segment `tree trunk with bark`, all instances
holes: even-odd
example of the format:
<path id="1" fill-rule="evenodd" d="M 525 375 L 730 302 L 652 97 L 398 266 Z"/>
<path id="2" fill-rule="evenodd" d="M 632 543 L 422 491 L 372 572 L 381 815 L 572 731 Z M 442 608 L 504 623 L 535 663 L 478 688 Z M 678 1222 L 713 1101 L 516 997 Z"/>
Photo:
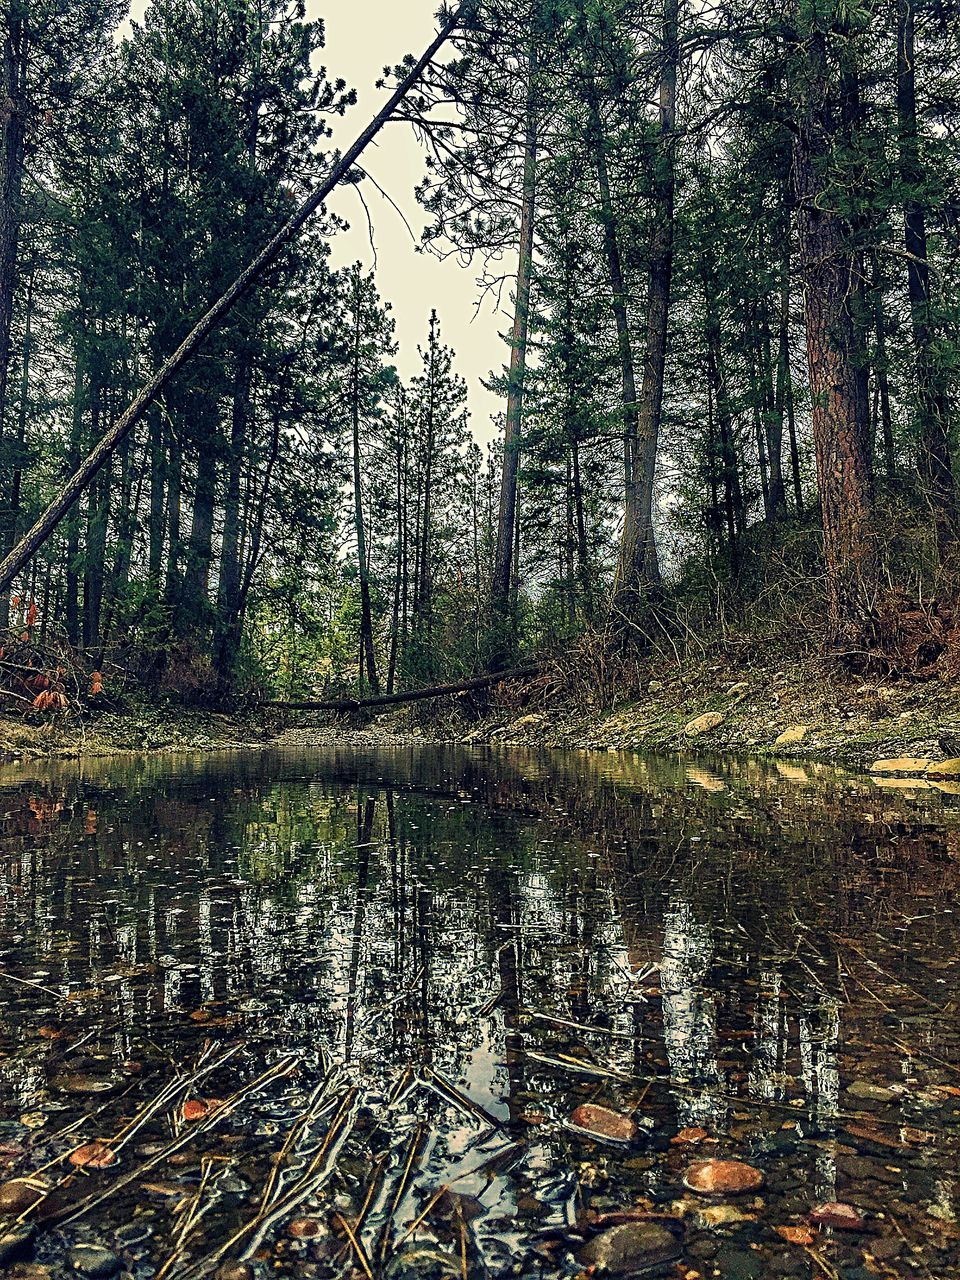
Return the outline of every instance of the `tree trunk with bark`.
<path id="1" fill-rule="evenodd" d="M 21 194 L 25 154 L 26 126 L 25 69 L 26 57 L 26 34 L 17 3 L 7 3 L 3 28 L 2 77 L 0 119 L 2 126 L 2 156 L 0 160 L 0 434 L 2 434 L 7 404 L 7 394 L 11 349 L 11 333 L 17 281 L 17 266 L 21 220 Z"/>
<path id="2" fill-rule="evenodd" d="M 364 674 L 373 694 L 380 694 L 374 640 L 366 528 L 363 504 L 361 443 L 360 436 L 361 410 L 361 376 L 360 361 L 363 311 L 362 279 L 358 269 L 355 278 L 354 301 L 354 327 L 352 353 L 350 398 L 351 408 L 351 438 L 354 526 L 356 539 L 361 608 L 360 625 L 360 685 L 362 693 Z"/>
<path id="3" fill-rule="evenodd" d="M 958 533 L 958 507 L 949 436 L 950 420 L 946 378 L 935 348 L 936 337 L 927 242 L 926 212 L 920 193 L 924 179 L 917 116 L 915 63 L 914 0 L 898 0 L 897 20 L 897 103 L 900 175 L 905 191 L 904 240 L 907 257 L 907 279 L 914 350 L 919 437 L 919 469 L 934 516 L 939 553 L 944 559 L 955 546 Z"/>
<path id="4" fill-rule="evenodd" d="M 491 592 L 491 601 L 496 632 L 491 667 L 505 666 L 511 647 L 509 635 L 510 621 L 511 577 L 513 569 L 514 529 L 517 507 L 519 463 L 523 421 L 523 408 L 534 248 L 538 143 L 538 109 L 536 96 L 537 50 L 536 10 L 531 15 L 525 107 L 525 130 L 517 273 L 508 380 L 508 396 L 504 432 L 499 513 Z"/>
<path id="5" fill-rule="evenodd" d="M 822 186 L 826 162 L 836 141 L 837 92 L 831 81 L 825 33 L 815 29 L 807 34 L 798 98 L 799 118 L 794 144 L 793 171 L 801 269 L 803 274 L 807 355 L 826 576 L 829 642 L 835 646 L 861 646 L 870 628 L 878 586 L 878 564 L 872 520 L 872 493 L 867 408 L 859 365 L 860 343 L 853 307 L 858 290 L 856 259 L 849 232 Z"/>
<path id="6" fill-rule="evenodd" d="M 655 476 L 663 405 L 673 261 L 675 186 L 675 144 L 679 50 L 679 0 L 664 0 L 660 43 L 661 67 L 659 86 L 659 142 L 655 157 L 654 222 L 650 247 L 643 375 L 636 411 L 636 435 L 630 457 L 623 534 L 620 547 L 614 591 L 614 607 L 628 611 L 634 609 L 639 595 L 660 582 L 660 571 L 653 524 Z"/>

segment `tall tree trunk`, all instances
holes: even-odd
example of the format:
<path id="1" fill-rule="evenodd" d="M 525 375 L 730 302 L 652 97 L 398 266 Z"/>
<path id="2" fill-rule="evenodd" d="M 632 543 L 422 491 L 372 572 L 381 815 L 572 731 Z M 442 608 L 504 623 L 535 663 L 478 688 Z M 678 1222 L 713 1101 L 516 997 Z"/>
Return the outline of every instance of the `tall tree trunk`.
<path id="1" fill-rule="evenodd" d="M 365 518 L 363 509 L 362 466 L 360 431 L 361 409 L 361 377 L 360 360 L 363 311 L 362 280 L 358 267 L 355 278 L 354 301 L 354 326 L 351 375 L 351 424 L 354 526 L 356 539 L 361 605 L 360 632 L 360 688 L 362 697 L 364 672 L 373 696 L 380 692 L 375 652 Z"/>
<path id="2" fill-rule="evenodd" d="M 150 502 L 148 520 L 148 576 L 155 592 L 159 595 L 163 560 L 164 530 L 164 511 L 166 480 L 164 441 L 164 426 L 159 405 L 154 405 L 149 415 L 148 440 L 150 475 Z"/>
<path id="3" fill-rule="evenodd" d="M 8 554 L 15 543 L 21 511 L 22 495 L 22 484 L 25 462 L 24 456 L 30 389 L 30 367 L 33 343 L 33 314 L 34 278 L 32 272 L 27 287 L 24 305 L 25 318 L 16 437 L 9 505 L 3 536 L 3 555 Z M 3 593 L 0 597 L 0 630 L 9 626 L 9 594 Z"/>
<path id="4" fill-rule="evenodd" d="M 167 558 L 164 594 L 168 607 L 174 607 L 180 596 L 182 585 L 182 478 L 183 467 L 182 450 L 179 441 L 172 430 L 168 432 L 167 489 L 166 521 L 167 525 Z"/>
<path id="5" fill-rule="evenodd" d="M 796 429 L 790 353 L 791 289 L 790 263 L 791 259 L 791 231 L 789 207 L 785 199 L 784 235 L 783 252 L 781 263 L 778 332 L 778 353 L 775 398 L 776 412 L 780 423 L 781 439 L 784 422 L 787 427 L 791 469 L 791 476 L 795 507 L 798 514 L 803 512 L 803 500 L 799 453 Z"/>
<path id="6" fill-rule="evenodd" d="M 613 203 L 607 160 L 607 140 L 601 112 L 594 57 L 590 50 L 592 38 L 585 7 L 578 11 L 579 34 L 587 62 L 584 71 L 585 100 L 587 111 L 587 141 L 596 171 L 604 246 L 611 291 L 611 305 L 616 327 L 622 390 L 624 491 L 624 514 L 613 603 L 615 609 L 634 609 L 636 590 L 643 585 L 646 559 L 646 535 L 641 514 L 644 504 L 638 485 L 640 430 L 634 355 L 628 308 L 628 296 L 621 256 L 618 225 Z"/>
<path id="7" fill-rule="evenodd" d="M 4 15 L 0 120 L 2 127 L 2 156 L 0 160 L 0 433 L 2 433 L 6 411 L 13 313 L 17 282 L 17 266 L 21 218 L 21 197 L 26 129 L 25 71 L 27 38 L 18 3 L 8 0 Z"/>
<path id="8" fill-rule="evenodd" d="M 723 515 L 727 561 L 731 575 L 735 576 L 739 570 L 739 529 L 738 508 L 742 508 L 742 494 L 733 435 L 733 425 L 723 355 L 721 325 L 713 284 L 715 271 L 712 255 L 707 255 L 700 266 L 704 296 L 704 322 L 707 363 L 707 377 L 717 421 L 719 476 L 723 491 Z"/>
<path id="9" fill-rule="evenodd" d="M 584 504 L 579 441 L 572 434 L 570 443 L 573 495 L 576 535 L 577 577 L 582 610 L 587 619 L 592 619 L 594 611 L 594 592 L 590 572 L 590 562 L 587 533 L 586 514 Z"/>
<path id="10" fill-rule="evenodd" d="M 428 382 L 425 424 L 426 431 L 423 448 L 422 469 L 423 475 L 422 492 L 423 496 L 419 554 L 419 580 L 415 608 L 417 626 L 429 636 L 432 624 L 433 569 L 431 555 L 431 540 L 433 517 L 433 481 L 436 426 L 436 397 L 435 388 L 437 345 L 436 335 L 437 314 L 431 311 L 429 346 L 431 353 Z"/>
<path id="11" fill-rule="evenodd" d="M 887 332 L 883 293 L 883 281 L 877 259 L 874 255 L 872 283 L 875 343 L 876 347 L 875 373 L 877 408 L 884 463 L 884 472 L 887 480 L 892 479 L 896 471 L 895 446 L 888 376 L 889 358 L 887 347 Z M 877 434 L 875 422 L 871 435 L 874 441 Z"/>
<path id="12" fill-rule="evenodd" d="M 206 617 L 209 604 L 209 583 L 212 558 L 213 531 L 216 502 L 217 466 L 218 407 L 214 402 L 204 406 L 199 443 L 193 500 L 193 506 L 184 575 L 183 591 L 178 610 L 181 631 L 190 629 L 202 623 Z"/>
<path id="13" fill-rule="evenodd" d="M 758 360 L 768 471 L 768 502 L 767 519 L 774 522 L 784 514 L 786 506 L 786 498 L 782 455 L 784 422 L 782 408 L 778 403 L 776 387 L 776 375 L 773 363 L 769 297 L 765 295 L 759 301 L 759 333 Z"/>
<path id="14" fill-rule="evenodd" d="M 214 660 L 221 696 L 232 685 L 239 646 L 239 621 L 241 570 L 241 493 L 244 452 L 251 415 L 252 377 L 252 362 L 246 350 L 237 352 L 233 391 L 229 451 L 229 465 L 224 506 L 214 644 Z"/>
<path id="15" fill-rule="evenodd" d="M 512 326 L 507 405 L 504 433 L 499 513 L 491 592 L 491 599 L 497 633 L 494 646 L 492 670 L 508 662 L 512 645 L 507 633 L 510 628 L 510 595 L 517 499 L 519 460 L 523 421 L 523 406 L 533 262 L 537 175 L 538 129 L 536 92 L 537 46 L 536 5 L 531 13 L 526 94 L 523 180 L 514 319 Z"/>
<path id="16" fill-rule="evenodd" d="M 822 176 L 835 139 L 836 93 L 831 83 L 825 34 L 816 28 L 807 34 L 805 59 L 798 86 L 799 118 L 794 144 L 793 164 L 801 267 L 804 278 L 806 341 L 812 405 L 812 418 L 826 569 L 829 641 L 833 644 L 862 644 L 874 610 L 878 579 L 877 557 L 872 524 L 872 501 L 867 412 L 858 364 L 860 347 L 852 301 L 856 294 L 855 261 L 848 231 L 822 186 Z"/>
<path id="17" fill-rule="evenodd" d="M 914 23 L 914 0 L 898 0 L 897 45 L 897 99 L 900 174 L 905 193 L 904 229 L 907 258 L 907 277 L 914 348 L 919 435 L 919 469 L 933 510 L 940 554 L 944 558 L 955 544 L 958 532 L 958 509 L 949 438 L 949 405 L 945 374 L 936 352 L 925 211 L 920 194 L 924 178 L 917 119 Z"/>
<path id="18" fill-rule="evenodd" d="M 65 626 L 68 640 L 72 647 L 79 648 L 81 641 L 80 606 L 80 548 L 78 512 L 74 509 L 70 513 L 66 525 L 65 608 Z M 71 414 L 71 427 L 67 460 L 68 473 L 74 469 L 81 455 L 85 385 L 85 365 L 82 345 L 84 341 L 78 336 L 75 342 L 75 364 Z"/>
<path id="19" fill-rule="evenodd" d="M 406 417 L 405 406 L 401 391 L 401 400 L 398 406 L 398 421 L 399 433 L 397 441 L 396 472 L 396 517 L 397 521 L 396 536 L 396 567 L 386 690 L 388 695 L 394 692 L 397 666 L 401 640 L 401 623 L 405 627 L 405 603 L 404 599 L 407 570 L 407 529 L 405 480 L 407 460 L 406 455 Z"/>
<path id="20" fill-rule="evenodd" d="M 654 486 L 662 414 L 673 262 L 675 183 L 675 144 L 679 42 L 679 0 L 664 0 L 662 14 L 659 102 L 660 132 L 655 164 L 653 233 L 649 250 L 649 272 L 643 376 L 637 408 L 636 440 L 632 451 L 623 534 L 619 552 L 614 597 L 617 608 L 628 608 L 639 592 L 659 582 L 660 575 L 653 523 Z"/>

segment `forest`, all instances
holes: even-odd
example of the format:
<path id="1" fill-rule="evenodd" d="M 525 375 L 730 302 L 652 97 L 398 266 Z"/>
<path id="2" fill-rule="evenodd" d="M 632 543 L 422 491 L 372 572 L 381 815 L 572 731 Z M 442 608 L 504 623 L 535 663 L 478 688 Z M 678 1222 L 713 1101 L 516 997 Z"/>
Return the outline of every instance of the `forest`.
<path id="1" fill-rule="evenodd" d="M 953 0 L 471 0 L 441 10 L 430 49 L 397 49 L 373 122 L 360 112 L 320 18 L 300 0 L 155 0 L 132 22 L 123 0 L 7 0 L 4 26 L 0 203 L 0 609 L 7 668 L 44 662 L 56 672 L 14 697 L 56 710 L 69 670 L 93 696 L 133 690 L 190 704 L 388 694 L 512 668 L 553 652 L 676 652 L 739 635 L 755 645 L 811 643 L 849 663 L 927 663 L 954 650 L 960 516 L 954 465 L 960 386 L 960 15 Z M 366 185 L 361 155 L 386 121 L 418 138 L 424 165 L 408 177 L 422 213 L 422 252 L 460 259 L 464 290 L 496 301 L 504 336 L 502 365 L 488 379 L 502 406 L 493 442 L 482 448 L 439 307 L 420 336 L 414 376 L 400 376 L 395 317 L 372 269 L 332 263 L 345 223 L 324 204 L 335 184 Z M 331 124 L 343 116 L 359 143 L 347 153 L 331 146 Z"/>

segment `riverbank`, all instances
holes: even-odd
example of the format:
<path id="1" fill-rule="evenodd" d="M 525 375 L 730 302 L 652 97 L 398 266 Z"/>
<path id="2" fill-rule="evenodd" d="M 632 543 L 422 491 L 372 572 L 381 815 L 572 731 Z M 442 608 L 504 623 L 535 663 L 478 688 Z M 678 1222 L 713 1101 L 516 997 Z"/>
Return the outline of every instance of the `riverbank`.
<path id="1" fill-rule="evenodd" d="M 848 673 L 823 657 L 791 662 L 713 660 L 708 663 L 662 665 L 638 696 L 611 706 L 589 705 L 547 674 L 501 690 L 478 721 L 462 698 L 415 704 L 375 716 L 266 711 L 235 715 L 177 709 L 138 708 L 33 724 L 11 719 L 0 720 L 0 757 L 7 760 L 112 755 L 121 753 L 220 749 L 271 744 L 303 747 L 341 742 L 382 745 L 429 741 L 554 748 L 736 754 L 803 759 L 868 769 L 880 758 L 912 760 L 900 772 L 924 772 L 920 764 L 960 758 L 960 694 L 953 682 L 870 679 Z"/>

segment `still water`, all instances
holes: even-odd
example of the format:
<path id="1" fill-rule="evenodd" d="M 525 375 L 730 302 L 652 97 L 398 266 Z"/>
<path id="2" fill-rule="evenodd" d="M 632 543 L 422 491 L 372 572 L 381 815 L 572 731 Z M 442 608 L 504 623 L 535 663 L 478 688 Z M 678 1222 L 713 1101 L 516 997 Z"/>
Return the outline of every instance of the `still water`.
<path id="1" fill-rule="evenodd" d="M 960 1277 L 960 800 L 957 788 L 876 782 L 815 767 L 696 762 L 625 755 L 410 748 L 375 751 L 334 748 L 305 752 L 258 751 L 0 769 L 0 1253 L 10 1276 L 348 1276 L 426 1280 L 577 1275 L 592 1265 L 623 1276 L 742 1277 Z M 756 1186 L 707 1196 L 684 1186 L 703 1160 L 742 1160 Z"/>

